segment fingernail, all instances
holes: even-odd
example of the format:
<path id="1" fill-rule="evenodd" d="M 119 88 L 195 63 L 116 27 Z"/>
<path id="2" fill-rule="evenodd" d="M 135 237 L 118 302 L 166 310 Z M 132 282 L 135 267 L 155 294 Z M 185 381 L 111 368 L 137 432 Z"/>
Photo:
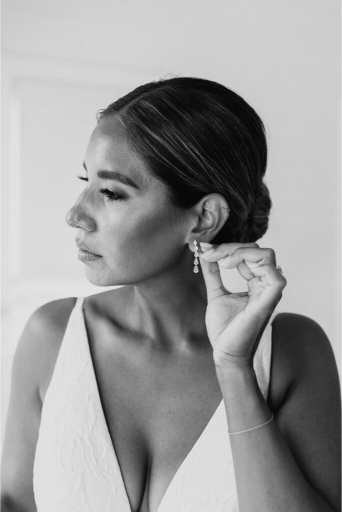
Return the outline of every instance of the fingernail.
<path id="1" fill-rule="evenodd" d="M 212 249 L 206 250 L 205 252 L 201 254 L 201 257 L 206 259 L 206 257 L 210 256 L 214 251 L 215 249 L 214 248 Z"/>
<path id="2" fill-rule="evenodd" d="M 200 242 L 200 247 L 201 245 L 202 249 L 206 250 L 206 249 L 214 247 L 213 246 L 213 244 L 208 243 L 204 242 Z"/>

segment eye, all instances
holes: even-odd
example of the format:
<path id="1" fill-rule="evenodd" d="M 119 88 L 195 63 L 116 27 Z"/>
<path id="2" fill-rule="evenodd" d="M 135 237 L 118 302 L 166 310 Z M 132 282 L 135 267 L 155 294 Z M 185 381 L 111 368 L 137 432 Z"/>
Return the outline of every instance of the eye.
<path id="1" fill-rule="evenodd" d="M 107 189 L 101 189 L 100 192 L 110 199 L 108 200 L 121 201 L 123 198 L 124 197 L 112 191 Z"/>
<path id="2" fill-rule="evenodd" d="M 117 201 L 121 201 L 123 198 L 124 197 L 108 189 L 100 189 L 100 192 L 104 195 L 110 200 Z M 77 176 L 80 180 L 89 181 L 88 178 L 81 176 Z"/>

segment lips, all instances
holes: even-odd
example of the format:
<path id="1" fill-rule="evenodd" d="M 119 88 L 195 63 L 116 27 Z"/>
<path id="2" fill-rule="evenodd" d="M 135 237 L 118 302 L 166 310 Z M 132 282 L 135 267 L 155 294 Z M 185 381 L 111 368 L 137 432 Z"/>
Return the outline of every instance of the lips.
<path id="1" fill-rule="evenodd" d="M 101 256 L 96 253 L 90 248 L 88 247 L 82 242 L 76 239 L 75 241 L 78 248 L 82 250 L 86 251 L 97 256 Z"/>

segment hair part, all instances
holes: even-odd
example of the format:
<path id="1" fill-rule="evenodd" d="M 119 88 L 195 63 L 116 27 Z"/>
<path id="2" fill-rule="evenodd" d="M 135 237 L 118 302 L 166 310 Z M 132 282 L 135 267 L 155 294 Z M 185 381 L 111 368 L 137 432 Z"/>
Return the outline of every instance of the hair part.
<path id="1" fill-rule="evenodd" d="M 169 204 L 180 209 L 190 209 L 206 195 L 212 193 L 220 193 L 226 200 L 230 209 L 229 218 L 211 242 L 217 244 L 228 242 L 254 242 L 263 236 L 267 229 L 271 202 L 268 189 L 263 180 L 267 164 L 267 147 L 265 130 L 262 120 L 250 105 L 236 93 L 216 82 L 197 78 L 179 77 L 149 83 L 141 86 L 119 99 L 98 113 L 98 120 L 114 115 L 120 118 L 128 133 L 129 138 L 135 151 L 146 163 L 151 173 L 167 186 Z"/>

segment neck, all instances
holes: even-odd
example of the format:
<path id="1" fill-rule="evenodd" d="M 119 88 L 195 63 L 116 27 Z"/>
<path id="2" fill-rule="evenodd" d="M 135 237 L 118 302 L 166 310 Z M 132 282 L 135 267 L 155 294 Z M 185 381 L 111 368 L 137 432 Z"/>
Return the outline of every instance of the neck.
<path id="1" fill-rule="evenodd" d="M 207 340 L 207 332 L 205 324 L 205 315 L 207 304 L 207 295 L 205 283 L 201 271 L 196 274 L 187 269 L 187 273 L 177 272 L 164 273 L 148 281 L 134 285 L 130 291 L 130 319 L 134 330 L 141 333 L 157 343 L 163 344 L 170 347 L 175 346 L 187 350 L 201 338 Z"/>

